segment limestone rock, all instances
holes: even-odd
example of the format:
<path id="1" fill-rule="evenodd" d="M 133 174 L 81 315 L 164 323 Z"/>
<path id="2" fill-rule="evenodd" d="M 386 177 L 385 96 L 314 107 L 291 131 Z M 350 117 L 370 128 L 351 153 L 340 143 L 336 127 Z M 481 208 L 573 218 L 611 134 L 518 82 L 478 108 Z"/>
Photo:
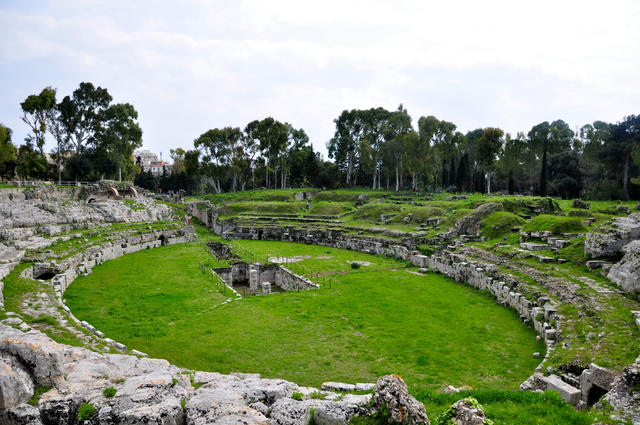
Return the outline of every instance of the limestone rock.
<path id="1" fill-rule="evenodd" d="M 579 199 L 574 199 L 572 205 L 573 208 L 585 209 L 589 209 L 590 207 L 590 203 L 587 203 Z"/>
<path id="2" fill-rule="evenodd" d="M 4 409 L 15 407 L 28 401 L 33 394 L 34 386 L 28 372 L 19 362 L 15 357 L 8 355 L 4 355 L 0 352 L 0 408 Z"/>
<path id="3" fill-rule="evenodd" d="M 620 285 L 623 290 L 630 293 L 635 293 L 640 292 L 640 239 L 627 244 L 623 249 L 624 255 L 620 261 L 611 267 L 607 276 L 608 279 Z"/>
<path id="4" fill-rule="evenodd" d="M 269 412 L 269 408 L 264 403 L 260 402 L 250 403 L 249 407 L 261 413 L 266 416 L 267 416 Z"/>
<path id="5" fill-rule="evenodd" d="M 458 425 L 481 425 L 485 423 L 487 418 L 486 417 L 482 406 L 478 403 L 476 399 L 472 397 L 468 397 L 458 401 L 452 405 L 448 411 L 444 413 L 449 421 Z"/>
<path id="6" fill-rule="evenodd" d="M 479 231 L 482 220 L 492 213 L 503 209 L 502 205 L 495 203 L 484 203 L 475 208 L 470 214 L 464 217 L 455 224 L 459 233 L 464 234 L 474 234 Z"/>
<path id="7" fill-rule="evenodd" d="M 189 400 L 186 405 L 187 425 L 226 424 L 240 424 L 255 425 L 262 424 L 266 425 L 268 421 L 264 414 L 250 407 L 246 406 L 243 399 L 239 394 L 228 391 L 208 388 L 200 388 Z"/>
<path id="8" fill-rule="evenodd" d="M 29 367 L 36 385 L 52 385 L 61 379 L 64 372 L 64 347 L 58 344 L 43 334 L 37 331 L 31 331 L 24 333 L 4 325 L 0 325 L 0 353 L 7 353 L 12 355 L 19 359 L 23 364 Z"/>
<path id="9" fill-rule="evenodd" d="M 15 408 L 5 409 L 0 409 L 0 424 L 23 425 L 42 425 L 42 424 L 39 408 L 26 404 L 21 404 Z"/>
<path id="10" fill-rule="evenodd" d="M 350 423 L 351 419 L 358 409 L 358 406 L 354 404 L 350 404 L 342 402 L 327 402 L 329 403 L 324 403 L 317 407 L 314 412 L 313 419 L 314 423 L 318 425 L 347 425 Z"/>
<path id="11" fill-rule="evenodd" d="M 288 398 L 282 398 L 277 401 L 271 406 L 270 423 L 272 425 L 308 425 L 311 418 L 311 408 L 316 409 L 321 402 L 320 400 L 310 400 L 298 401 Z"/>
<path id="12" fill-rule="evenodd" d="M 406 424 L 430 424 L 424 406 L 412 396 L 409 393 L 407 385 L 401 377 L 397 375 L 388 375 L 378 379 L 374 394 L 374 405 L 379 409 L 385 407 L 390 416 L 390 421 Z"/>
<path id="13" fill-rule="evenodd" d="M 626 245 L 635 240 L 640 239 L 640 213 L 633 213 L 626 217 L 617 217 L 612 219 L 608 227 L 604 228 L 597 232 L 591 232 L 586 234 L 584 251 L 585 256 L 598 257 L 606 257 L 613 256 L 621 252 Z"/>

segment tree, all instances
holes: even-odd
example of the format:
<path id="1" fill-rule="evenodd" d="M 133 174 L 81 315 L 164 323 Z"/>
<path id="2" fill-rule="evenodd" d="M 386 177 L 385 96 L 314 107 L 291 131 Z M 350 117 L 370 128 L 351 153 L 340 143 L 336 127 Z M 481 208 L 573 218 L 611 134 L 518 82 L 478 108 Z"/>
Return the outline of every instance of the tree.
<path id="1" fill-rule="evenodd" d="M 349 111 L 344 110 L 338 118 L 334 120 L 336 127 L 334 136 L 327 144 L 329 158 L 334 158 L 336 163 L 340 169 L 344 169 L 346 176 L 346 186 L 349 187 L 353 186 L 353 180 L 352 178 L 359 151 L 360 144 L 364 134 L 364 128 L 362 120 L 362 111 L 354 110 Z"/>
<path id="2" fill-rule="evenodd" d="M 366 142 L 363 146 L 369 155 L 369 162 L 373 169 L 373 176 L 372 189 L 381 188 L 381 158 L 384 151 L 384 144 L 386 140 L 385 135 L 388 131 L 388 120 L 391 112 L 381 107 L 364 111 L 360 111 L 360 115 L 362 120 L 364 136 L 363 138 Z"/>
<path id="3" fill-rule="evenodd" d="M 185 172 L 189 177 L 194 179 L 198 177 L 200 173 L 200 165 L 199 160 L 200 152 L 197 150 L 190 150 L 185 152 L 185 157 L 184 162 Z"/>
<path id="4" fill-rule="evenodd" d="M 503 138 L 504 133 L 501 129 L 489 127 L 485 129 L 478 142 L 477 158 L 480 164 L 483 168 L 487 176 L 487 193 L 491 194 L 491 173 L 494 169 L 494 165 L 498 155 L 502 149 Z"/>
<path id="5" fill-rule="evenodd" d="M 611 170 L 620 170 L 620 165 L 622 165 L 622 175 L 620 176 L 622 181 L 622 195 L 624 200 L 629 200 L 629 186 L 631 161 L 633 151 L 640 143 L 640 115 L 631 115 L 626 117 L 619 123 L 612 125 L 610 135 L 603 148 L 603 159 L 607 161 Z"/>
<path id="6" fill-rule="evenodd" d="M 6 179 L 14 176 L 17 158 L 17 150 L 12 141 L 12 130 L 0 123 L 0 176 Z"/>
<path id="7" fill-rule="evenodd" d="M 213 180 L 214 187 L 217 193 L 221 193 L 220 179 L 224 174 L 224 165 L 228 164 L 234 142 L 230 139 L 238 139 L 242 136 L 239 128 L 226 127 L 222 129 L 211 129 L 200 135 L 194 142 L 194 146 L 203 151 L 203 166 L 207 168 L 207 173 Z"/>
<path id="8" fill-rule="evenodd" d="M 580 160 L 578 152 L 567 150 L 550 156 L 549 161 L 550 178 L 549 180 L 551 189 L 554 194 L 561 196 L 566 199 L 575 198 L 579 196 L 582 189 L 582 174 L 579 165 Z"/>
<path id="9" fill-rule="evenodd" d="M 267 168 L 266 179 L 267 187 L 270 188 L 269 172 L 273 172 L 273 188 L 277 188 L 277 177 L 280 166 L 279 161 L 280 157 L 287 149 L 289 141 L 289 128 L 284 124 L 270 117 L 268 117 L 259 121 L 254 132 L 255 136 L 259 141 L 259 149 L 267 160 Z M 281 170 L 281 188 L 284 188 L 285 183 L 283 175 L 285 171 Z"/>
<path id="10" fill-rule="evenodd" d="M 175 149 L 170 149 L 170 156 L 172 160 L 173 164 L 173 173 L 178 174 L 183 173 L 185 168 L 184 166 L 185 154 L 185 150 L 182 148 L 177 148 Z"/>
<path id="11" fill-rule="evenodd" d="M 401 186 L 401 177 L 403 170 L 403 163 L 410 138 L 409 134 L 414 132 L 411 123 L 411 117 L 401 103 L 397 110 L 389 114 L 387 119 L 383 128 L 387 152 L 389 152 L 393 162 L 393 168 L 395 172 L 395 191 L 398 192 Z"/>
<path id="12" fill-rule="evenodd" d="M 435 183 L 436 174 L 435 169 L 435 152 L 432 145 L 439 126 L 439 120 L 433 116 L 423 117 L 418 118 L 418 127 L 419 145 L 415 150 L 416 157 L 414 158 L 418 164 L 418 167 L 422 175 L 422 180 L 425 185 Z"/>
<path id="13" fill-rule="evenodd" d="M 259 149 L 258 130 L 259 120 L 254 120 L 247 124 L 244 130 L 244 135 L 242 139 L 242 149 L 251 172 L 252 186 L 255 190 L 255 176 L 256 166 L 255 159 Z"/>
<path id="14" fill-rule="evenodd" d="M 37 95 L 30 95 L 20 104 L 23 112 L 22 121 L 26 123 L 34 134 L 27 136 L 34 145 L 39 149 L 41 156 L 44 152 L 45 137 L 48 127 L 52 120 L 52 115 L 56 105 L 56 90 L 50 87 L 46 87 Z"/>
<path id="15" fill-rule="evenodd" d="M 539 187 L 538 191 L 540 196 L 546 196 L 547 190 L 547 155 L 548 145 L 551 129 L 549 123 L 546 121 L 532 127 L 532 128 L 528 134 L 528 137 L 535 151 L 541 152 L 541 168 L 539 180 Z"/>
<path id="16" fill-rule="evenodd" d="M 33 139 L 27 139 L 25 143 L 19 147 L 17 161 L 16 169 L 19 176 L 24 179 L 31 177 L 31 178 L 44 179 L 48 177 L 49 165 L 43 155 L 37 150 L 33 143 Z"/>
<path id="17" fill-rule="evenodd" d="M 512 138 L 510 134 L 506 134 L 506 139 L 504 145 L 503 152 L 497 164 L 497 169 L 505 176 L 507 176 L 508 182 L 507 186 L 509 194 L 515 193 L 516 189 L 516 181 L 520 182 L 523 169 L 523 165 L 525 161 L 524 155 L 527 148 L 527 143 L 523 133 L 518 133 L 515 138 Z"/>
<path id="18" fill-rule="evenodd" d="M 142 131 L 136 121 L 138 114 L 134 107 L 128 103 L 111 105 L 104 111 L 103 116 L 95 135 L 94 150 L 99 169 L 104 172 L 112 168 L 117 169 L 118 175 L 118 180 L 122 182 L 122 173 L 123 169 L 131 176 L 134 164 L 132 159 L 132 155 L 134 151 L 142 146 Z"/>
<path id="19" fill-rule="evenodd" d="M 73 145 L 77 154 L 81 154 L 87 143 L 91 142 L 100 126 L 101 121 L 103 120 L 105 111 L 109 106 L 112 100 L 111 96 L 106 89 L 99 87 L 96 88 L 91 82 L 81 82 L 78 89 L 73 92 L 72 96 L 65 96 L 61 102 L 56 107 L 59 113 L 59 121 L 63 130 L 70 141 Z"/>
<path id="20" fill-rule="evenodd" d="M 60 113 L 57 109 L 52 112 L 51 117 L 50 116 L 51 121 L 48 127 L 48 131 L 54 138 L 56 142 L 56 146 L 53 152 L 53 156 L 55 161 L 58 175 L 58 181 L 60 184 L 62 177 L 63 163 L 69 153 L 71 144 L 69 136 L 65 132 L 60 119 Z"/>

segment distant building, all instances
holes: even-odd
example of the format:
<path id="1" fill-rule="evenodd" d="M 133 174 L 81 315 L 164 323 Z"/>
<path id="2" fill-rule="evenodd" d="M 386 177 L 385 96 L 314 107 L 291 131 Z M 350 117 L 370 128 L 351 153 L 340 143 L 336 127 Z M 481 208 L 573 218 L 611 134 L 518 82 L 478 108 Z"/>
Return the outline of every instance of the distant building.
<path id="1" fill-rule="evenodd" d="M 173 166 L 166 162 L 158 159 L 158 155 L 148 150 L 143 150 L 134 152 L 133 156 L 136 163 L 140 163 L 144 172 L 150 171 L 152 175 L 156 176 L 160 176 L 163 174 L 163 170 L 166 170 L 167 175 L 171 174 Z"/>

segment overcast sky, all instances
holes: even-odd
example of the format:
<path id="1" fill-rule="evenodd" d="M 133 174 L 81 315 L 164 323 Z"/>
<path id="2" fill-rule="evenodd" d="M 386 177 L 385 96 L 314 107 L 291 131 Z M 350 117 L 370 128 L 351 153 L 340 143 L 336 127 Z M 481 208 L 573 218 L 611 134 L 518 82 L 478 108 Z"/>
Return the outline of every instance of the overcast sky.
<path id="1" fill-rule="evenodd" d="M 170 147 L 193 148 L 193 139 L 208 129 L 231 125 L 243 128 L 249 121 L 270 116 L 306 129 L 315 148 L 326 154 L 325 144 L 334 134 L 333 120 L 345 109 L 379 107 L 394 109 L 402 102 L 415 121 L 426 114 L 454 122 L 463 133 L 477 127 L 498 126 L 509 132 L 526 131 L 541 121 L 563 119 L 574 128 L 594 120 L 619 121 L 626 115 L 640 113 L 640 2 L 631 0 L 583 1 L 477 1 L 373 0 L 271 1 L 182 1 L 0 0 L 0 121 L 14 130 L 14 143 L 21 144 L 28 130 L 20 120 L 20 102 L 48 85 L 58 89 L 58 101 L 85 80 L 108 89 L 116 102 L 130 102 L 138 110 L 145 148 L 168 155 Z"/>

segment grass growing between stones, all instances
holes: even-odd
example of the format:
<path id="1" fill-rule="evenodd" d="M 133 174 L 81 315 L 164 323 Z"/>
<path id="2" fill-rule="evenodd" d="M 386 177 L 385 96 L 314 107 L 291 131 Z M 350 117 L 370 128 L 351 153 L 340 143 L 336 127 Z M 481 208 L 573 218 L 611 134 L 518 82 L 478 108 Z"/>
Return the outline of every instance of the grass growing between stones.
<path id="1" fill-rule="evenodd" d="M 484 407 L 487 418 L 493 420 L 495 425 L 529 424 L 534 425 L 587 425 L 593 423 L 593 415 L 588 412 L 579 412 L 563 401 L 557 393 L 549 391 L 542 394 L 533 392 L 490 390 L 482 390 L 480 391 L 464 391 L 452 394 L 443 394 L 431 392 L 416 393 L 415 395 L 424 405 L 432 422 L 453 403 L 460 399 L 471 396 L 477 399 L 480 404 Z"/>
<path id="2" fill-rule="evenodd" d="M 327 286 L 315 291 L 292 292 L 247 298 L 210 310 L 221 298 L 197 268 L 197 261 L 209 255 L 197 244 L 178 245 L 137 252 L 96 267 L 92 275 L 77 279 L 64 296 L 78 318 L 88 321 L 109 336 L 130 346 L 188 368 L 225 372 L 259 372 L 266 376 L 288 379 L 302 385 L 320 386 L 323 381 L 369 382 L 386 373 L 400 373 L 414 389 L 435 390 L 448 384 L 487 388 L 514 389 L 530 374 L 538 363 L 531 353 L 543 350 L 543 346 L 535 342 L 535 333 L 519 322 L 516 314 L 498 305 L 484 294 L 435 274 L 416 276 L 401 268 L 406 264 L 383 257 L 311 245 L 242 241 L 255 251 L 270 249 L 281 254 L 312 255 L 307 266 L 321 272 L 350 272 L 336 277 L 330 290 Z M 352 271 L 350 264 L 353 260 L 370 261 L 380 268 L 395 266 L 398 270 L 367 271 L 371 266 Z"/>

